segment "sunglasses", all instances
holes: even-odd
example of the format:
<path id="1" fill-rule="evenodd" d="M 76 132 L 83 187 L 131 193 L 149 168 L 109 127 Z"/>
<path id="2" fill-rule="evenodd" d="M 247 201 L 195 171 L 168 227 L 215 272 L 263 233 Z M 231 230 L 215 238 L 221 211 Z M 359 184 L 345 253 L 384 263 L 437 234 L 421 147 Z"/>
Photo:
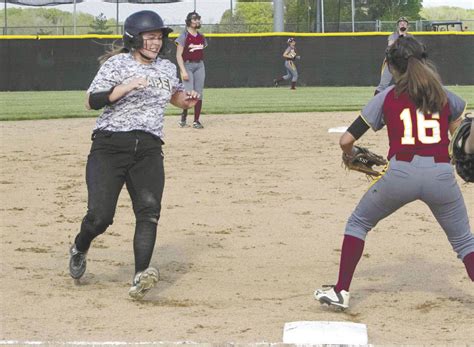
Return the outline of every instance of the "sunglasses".
<path id="1" fill-rule="evenodd" d="M 192 19 L 190 20 L 199 20 L 202 18 L 199 16 L 194 16 L 190 18 Z"/>

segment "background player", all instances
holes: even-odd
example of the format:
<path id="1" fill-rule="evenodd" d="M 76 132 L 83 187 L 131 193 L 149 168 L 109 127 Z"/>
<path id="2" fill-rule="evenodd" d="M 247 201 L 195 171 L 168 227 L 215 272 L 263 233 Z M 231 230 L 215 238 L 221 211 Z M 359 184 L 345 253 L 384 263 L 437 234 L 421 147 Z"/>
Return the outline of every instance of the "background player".
<path id="1" fill-rule="evenodd" d="M 396 83 L 373 98 L 362 111 L 361 116 L 356 119 L 340 139 L 340 144 L 344 153 L 351 155 L 355 141 L 361 137 L 370 127 L 376 131 L 387 126 L 390 147 L 388 157 L 390 161 L 387 172 L 375 183 L 363 197 L 347 222 L 342 248 L 338 283 L 334 286 L 328 286 L 315 291 L 315 298 L 323 303 L 344 308 L 349 306 L 349 287 L 356 267 L 362 255 L 366 235 L 378 222 L 409 202 L 420 200 L 427 204 L 446 234 L 451 245 L 458 256 L 464 263 L 470 278 L 474 282 L 474 237 L 470 230 L 469 221 L 464 200 L 454 175 L 448 152 L 449 139 L 448 130 L 452 134 L 460 124 L 466 103 L 457 96 L 443 88 L 437 74 L 426 60 L 424 46 L 412 37 L 401 37 L 387 50 L 387 61 L 393 73 Z"/>
<path id="2" fill-rule="evenodd" d="M 278 78 L 273 80 L 275 87 L 278 87 L 280 82 L 291 79 L 291 89 L 294 90 L 296 89 L 296 85 L 298 78 L 298 72 L 296 66 L 294 62 L 296 59 L 300 59 L 300 57 L 297 53 L 296 48 L 296 42 L 294 38 L 289 38 L 287 41 L 288 45 L 287 49 L 284 51 L 283 56 L 286 60 L 284 65 L 286 69 L 287 74 Z"/>
<path id="3" fill-rule="evenodd" d="M 186 18 L 186 29 L 176 40 L 177 48 L 176 57 L 184 87 L 188 91 L 195 90 L 201 97 L 194 107 L 194 118 L 193 127 L 199 129 L 204 128 L 200 122 L 200 117 L 202 106 L 202 99 L 205 76 L 205 66 L 203 60 L 204 56 L 203 51 L 207 46 L 207 41 L 204 36 L 197 31 L 201 26 L 201 16 L 196 12 L 189 12 Z M 179 124 L 182 127 L 186 127 L 187 109 L 184 109 Z"/>
<path id="4" fill-rule="evenodd" d="M 177 107 L 184 108 L 194 106 L 199 96 L 194 92 L 185 93 L 177 77 L 176 66 L 169 61 L 158 57 L 171 30 L 165 26 L 160 16 L 153 11 L 140 11 L 129 16 L 125 21 L 123 39 L 125 47 L 110 53 L 95 77 L 87 92 L 86 107 L 95 109 L 106 107 L 97 120 L 92 137 L 93 141 L 86 168 L 86 178 L 88 193 L 88 209 L 74 242 L 70 249 L 70 275 L 75 279 L 81 278 L 86 270 L 86 255 L 94 238 L 105 232 L 108 226 L 112 224 L 119 195 L 125 183 L 130 195 L 136 219 L 135 233 L 133 243 L 135 259 L 135 273 L 129 293 L 133 298 L 138 299 L 154 286 L 158 279 L 158 270 L 149 266 L 154 247 L 164 185 L 164 174 L 162 144 L 165 106 L 170 102 Z"/>
<path id="5" fill-rule="evenodd" d="M 388 46 L 391 46 L 398 38 L 402 36 L 412 37 L 414 36 L 408 33 L 409 23 L 407 17 L 400 17 L 397 22 L 396 26 L 396 30 L 388 37 Z M 376 95 L 388 87 L 393 83 L 393 78 L 387 64 L 386 59 L 385 58 L 382 67 L 381 79 L 379 84 L 376 89 L 374 95 Z"/>

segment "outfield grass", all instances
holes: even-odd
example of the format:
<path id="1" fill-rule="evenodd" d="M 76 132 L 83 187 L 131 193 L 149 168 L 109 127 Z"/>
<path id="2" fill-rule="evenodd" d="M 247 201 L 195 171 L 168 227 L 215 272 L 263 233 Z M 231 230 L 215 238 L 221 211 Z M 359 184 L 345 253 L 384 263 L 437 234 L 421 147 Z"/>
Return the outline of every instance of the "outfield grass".
<path id="1" fill-rule="evenodd" d="M 336 111 L 359 111 L 373 95 L 374 87 L 301 87 L 294 91 L 290 91 L 287 86 L 279 88 L 233 88 L 205 89 L 203 110 L 204 114 L 264 113 L 271 112 L 313 112 Z M 15 120 L 60 118 L 97 117 L 99 111 L 87 111 L 84 106 L 84 91 L 52 91 L 48 92 L 0 92 L 0 120 Z M 454 86 L 448 88 L 464 98 L 470 106 L 474 104 L 474 86 Z M 170 106 L 167 111 L 166 115 L 176 115 L 180 113 L 180 109 Z"/>

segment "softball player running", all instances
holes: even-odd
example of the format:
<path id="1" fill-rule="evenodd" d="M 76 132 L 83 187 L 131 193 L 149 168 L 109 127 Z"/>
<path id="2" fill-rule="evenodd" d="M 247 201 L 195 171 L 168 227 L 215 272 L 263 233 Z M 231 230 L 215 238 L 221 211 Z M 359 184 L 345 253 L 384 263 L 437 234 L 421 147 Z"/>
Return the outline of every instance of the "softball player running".
<path id="1" fill-rule="evenodd" d="M 86 269 L 86 256 L 92 241 L 106 230 L 112 223 L 120 191 L 125 184 L 130 195 L 136 220 L 135 232 L 133 244 L 135 259 L 135 273 L 129 293 L 132 298 L 139 299 L 157 283 L 158 277 L 158 270 L 149 266 L 154 247 L 164 185 L 164 172 L 162 147 L 164 112 L 168 102 L 180 108 L 194 107 L 199 95 L 193 91 L 185 94 L 183 86 L 179 82 L 175 65 L 159 56 L 165 41 L 172 30 L 165 26 L 160 16 L 153 11 L 140 11 L 129 16 L 125 21 L 123 40 L 126 47 L 109 53 L 88 90 L 86 105 L 89 109 L 105 109 L 97 120 L 92 136 L 92 144 L 86 167 L 86 180 L 88 192 L 87 213 L 83 219 L 80 231 L 70 249 L 70 259 L 69 268 L 71 277 L 77 280 L 82 277 Z"/>
<path id="2" fill-rule="evenodd" d="M 396 31 L 388 37 L 388 46 L 390 46 L 400 37 L 404 36 L 408 37 L 412 37 L 414 36 L 408 33 L 409 22 L 406 17 L 400 17 L 397 22 L 396 26 Z M 387 64 L 386 59 L 385 59 L 382 66 L 381 78 L 380 82 L 375 91 L 374 95 L 376 95 L 393 84 L 393 78 Z"/>
<path id="3" fill-rule="evenodd" d="M 470 229 L 468 216 L 462 194 L 456 181 L 450 161 L 448 150 L 449 141 L 448 131 L 452 134 L 461 123 L 466 104 L 462 99 L 442 87 L 438 76 L 426 59 L 425 47 L 412 37 L 401 37 L 387 50 L 386 58 L 395 79 L 395 85 L 388 88 L 376 96 L 366 105 L 361 114 L 341 137 L 340 144 L 344 153 L 351 155 L 354 143 L 371 127 L 375 132 L 387 126 L 390 149 L 388 154 L 389 166 L 385 174 L 367 191 L 350 217 L 346 226 L 341 255 L 338 281 L 335 286 L 327 286 L 315 291 L 314 297 L 322 303 L 336 306 L 344 309 L 348 307 L 350 298 L 349 287 L 357 265 L 362 255 L 366 235 L 378 222 L 412 201 L 421 200 L 427 204 L 445 233 L 458 258 L 463 261 L 470 279 L 474 282 L 474 237 Z"/>
<path id="4" fill-rule="evenodd" d="M 296 47 L 296 42 L 294 38 L 289 38 L 287 41 L 288 45 L 287 49 L 284 51 L 283 56 L 286 60 L 284 65 L 286 69 L 287 74 L 278 78 L 273 80 L 275 87 L 279 86 L 280 82 L 284 81 L 291 79 L 291 89 L 294 90 L 296 89 L 296 85 L 298 78 L 298 72 L 296 66 L 294 62 L 296 59 L 300 59 L 300 55 L 297 55 Z"/>
<path id="5" fill-rule="evenodd" d="M 203 60 L 203 51 L 207 46 L 207 41 L 203 35 L 197 31 L 201 26 L 201 18 L 197 12 L 189 12 L 186 18 L 186 29 L 176 40 L 177 48 L 176 57 L 184 87 L 188 91 L 195 90 L 201 97 L 194 107 L 194 118 L 193 127 L 197 129 L 204 128 L 200 122 L 200 117 L 202 106 L 202 97 L 205 78 L 205 66 Z M 184 109 L 179 124 L 182 127 L 186 127 L 187 109 Z"/>

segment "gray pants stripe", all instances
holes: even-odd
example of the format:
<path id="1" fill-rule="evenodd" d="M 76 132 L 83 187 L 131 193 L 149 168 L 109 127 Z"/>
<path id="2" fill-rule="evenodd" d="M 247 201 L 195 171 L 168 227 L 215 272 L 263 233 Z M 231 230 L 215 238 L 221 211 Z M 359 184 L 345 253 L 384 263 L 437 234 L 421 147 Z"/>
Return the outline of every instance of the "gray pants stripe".
<path id="1" fill-rule="evenodd" d="M 462 194 L 455 178 L 452 166 L 448 163 L 435 163 L 433 157 L 423 157 L 415 156 L 412 162 L 397 161 L 394 157 L 390 162 L 388 171 L 367 191 L 350 217 L 346 226 L 345 234 L 364 240 L 367 234 L 377 223 L 403 206 L 415 200 L 420 200 L 427 204 L 444 231 L 453 249 L 461 260 L 468 254 L 474 251 L 474 236 L 471 232 L 466 208 Z"/>
<path id="2" fill-rule="evenodd" d="M 184 65 L 189 77 L 189 81 L 183 81 L 183 84 L 186 91 L 191 91 L 193 90 L 200 94 L 200 100 L 202 100 L 204 84 L 205 80 L 205 66 L 203 61 L 198 62 L 185 62 Z"/>

